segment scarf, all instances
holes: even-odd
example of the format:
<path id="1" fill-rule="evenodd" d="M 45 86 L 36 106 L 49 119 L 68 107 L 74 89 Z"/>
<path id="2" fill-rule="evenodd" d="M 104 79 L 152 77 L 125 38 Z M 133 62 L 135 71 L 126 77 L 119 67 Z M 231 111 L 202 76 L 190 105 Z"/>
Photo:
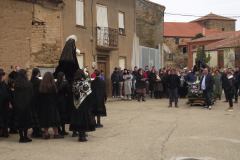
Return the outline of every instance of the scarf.
<path id="1" fill-rule="evenodd" d="M 89 84 L 86 80 L 81 80 L 83 81 L 74 81 L 73 84 L 73 95 L 74 105 L 76 108 L 77 110 L 81 104 L 87 97 L 89 95 L 93 92 L 92 91 Z"/>
<path id="2" fill-rule="evenodd" d="M 184 83 L 184 76 L 181 76 L 181 80 L 180 78 L 181 83 L 181 87 L 183 87 Z"/>
<path id="3" fill-rule="evenodd" d="M 156 76 L 157 80 L 161 80 L 162 79 L 158 76 L 160 75 L 158 75 Z"/>

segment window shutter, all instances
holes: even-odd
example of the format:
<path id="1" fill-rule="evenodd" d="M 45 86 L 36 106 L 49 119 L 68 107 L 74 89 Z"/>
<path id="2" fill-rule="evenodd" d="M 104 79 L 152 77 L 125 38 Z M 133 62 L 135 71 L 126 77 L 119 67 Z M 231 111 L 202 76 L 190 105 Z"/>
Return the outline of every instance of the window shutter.
<path id="1" fill-rule="evenodd" d="M 108 27 L 108 19 L 107 10 L 107 6 L 105 6 L 97 4 L 96 11 L 97 9 L 97 26 L 102 27 Z"/>
<path id="2" fill-rule="evenodd" d="M 84 4 L 83 0 L 76 0 L 76 24 L 79 25 L 84 26 Z"/>
<path id="3" fill-rule="evenodd" d="M 124 13 L 120 12 L 118 13 L 119 19 L 119 28 L 125 29 L 124 28 Z"/>

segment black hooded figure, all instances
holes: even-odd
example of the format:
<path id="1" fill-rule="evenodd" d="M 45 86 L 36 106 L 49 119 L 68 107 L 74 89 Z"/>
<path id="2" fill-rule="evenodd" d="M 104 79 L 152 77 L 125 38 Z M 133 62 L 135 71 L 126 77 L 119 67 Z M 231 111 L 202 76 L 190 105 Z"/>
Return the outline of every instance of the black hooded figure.
<path id="1" fill-rule="evenodd" d="M 57 76 L 59 72 L 63 72 L 65 75 L 65 79 L 69 81 L 70 87 L 75 73 L 76 72 L 78 68 L 79 70 L 79 66 L 76 55 L 76 51 L 75 40 L 71 38 L 66 42 L 66 43 L 64 47 L 60 58 L 58 67 L 57 67 L 55 72 L 53 74 L 54 78 L 57 79 Z"/>
<path id="2" fill-rule="evenodd" d="M 65 74 L 65 78 L 67 81 L 69 85 L 67 85 L 71 88 L 69 88 L 70 94 L 68 95 L 73 95 L 72 90 L 72 85 L 73 79 L 75 72 L 79 69 L 79 65 L 77 60 L 76 53 L 75 39 L 71 38 L 69 39 L 68 39 L 64 47 L 59 61 L 59 65 L 58 66 L 53 74 L 54 78 L 57 79 L 57 77 L 58 73 L 62 72 Z M 68 117 L 70 120 L 72 110 L 74 106 L 73 101 L 70 102 L 68 106 Z M 74 137 L 78 136 L 76 132 L 74 131 L 72 136 Z M 71 99 L 73 99 L 73 97 L 68 97 Z"/>

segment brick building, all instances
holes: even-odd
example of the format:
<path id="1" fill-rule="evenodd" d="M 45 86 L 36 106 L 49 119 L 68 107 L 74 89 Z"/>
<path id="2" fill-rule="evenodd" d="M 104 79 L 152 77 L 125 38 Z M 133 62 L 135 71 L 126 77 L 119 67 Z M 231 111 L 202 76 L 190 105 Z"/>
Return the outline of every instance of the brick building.
<path id="1" fill-rule="evenodd" d="M 165 66 L 167 66 L 173 68 L 179 69 L 187 66 L 188 58 L 188 47 L 186 42 L 187 42 L 193 39 L 198 33 L 202 33 L 202 34 L 207 36 L 216 33 L 221 33 L 224 31 L 213 29 L 207 29 L 203 27 L 199 24 L 197 23 L 171 22 L 165 22 L 164 25 L 164 42 L 163 46 L 164 50 L 164 56 Z"/>
<path id="2" fill-rule="evenodd" d="M 196 53 L 198 47 L 205 46 L 208 55 L 209 53 L 212 58 L 209 65 L 212 67 L 218 66 L 222 68 L 223 67 L 225 65 L 220 63 L 225 61 L 221 58 L 224 54 L 223 52 L 220 54 L 217 49 L 216 52 L 209 52 L 215 50 L 211 50 L 216 47 L 220 47 L 221 49 L 221 43 L 223 46 L 223 44 L 231 42 L 238 42 L 235 40 L 239 40 L 240 32 L 240 31 L 233 31 L 235 32 L 230 32 L 218 33 L 214 34 L 204 37 L 187 42 L 188 46 L 188 67 L 190 68 L 195 65 Z M 235 39 L 231 39 L 232 37 L 236 37 Z M 228 41 L 223 41 L 223 40 L 227 40 Z M 233 47 L 237 47 L 235 46 L 233 45 Z M 230 46 L 227 47 L 231 48 Z M 227 56 L 226 59 L 228 59 Z M 225 56 L 227 55 L 226 53 Z M 226 62 L 225 64 L 227 64 Z M 221 42 L 222 41 L 224 42 Z"/>
<path id="3" fill-rule="evenodd" d="M 0 3 L 0 35 L 1 39 L 0 46 L 0 66 L 9 74 L 16 65 L 27 70 L 29 75 L 34 67 L 39 67 L 43 71 L 47 68 L 54 68 L 57 66 L 59 57 L 60 57 L 62 45 L 61 40 L 62 27 L 61 20 L 61 11 L 64 6 L 63 5 L 62 0 L 56 0 L 52 2 L 48 0 L 44 0 L 32 2 L 27 0 L 26 1 L 22 0 L 21 1 L 15 0 L 1 0 Z"/>
<path id="4" fill-rule="evenodd" d="M 228 32 L 233 31 L 235 31 L 235 25 L 236 19 L 232 19 L 227 17 L 225 17 L 211 13 L 205 16 L 200 18 L 193 21 L 191 22 L 196 22 L 203 26 L 204 27 L 206 27 L 208 29 L 216 29 Z"/>

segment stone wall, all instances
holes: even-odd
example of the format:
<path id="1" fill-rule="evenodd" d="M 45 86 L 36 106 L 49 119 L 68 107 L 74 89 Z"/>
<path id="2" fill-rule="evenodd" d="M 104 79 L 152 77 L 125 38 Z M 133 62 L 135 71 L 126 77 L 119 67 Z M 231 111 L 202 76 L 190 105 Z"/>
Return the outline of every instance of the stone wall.
<path id="1" fill-rule="evenodd" d="M 222 30 L 222 28 L 224 28 L 226 32 L 235 31 L 235 21 L 218 20 L 217 20 L 207 20 L 203 21 L 199 21 L 198 23 L 204 27 L 206 27 L 208 29 L 217 29 Z M 204 23 L 205 21 L 205 25 Z"/>
<path id="2" fill-rule="evenodd" d="M 166 9 L 162 6 L 149 2 L 141 0 L 136 0 L 136 33 L 138 38 L 139 36 L 139 45 L 148 47 L 153 48 L 157 48 L 158 44 L 162 44 L 163 42 L 163 31 L 164 15 L 164 11 Z"/>
<path id="3" fill-rule="evenodd" d="M 39 1 L 40 3 L 44 2 L 44 5 L 34 4 L 30 2 L 17 1 L 13 0 L 0 0 L 0 35 L 1 39 L 0 44 L 0 65 L 8 75 L 17 64 L 21 68 L 26 69 L 29 75 L 31 74 L 31 70 L 35 67 L 55 67 L 61 54 L 61 10 L 56 9 L 56 4 L 45 1 Z"/>
<path id="4" fill-rule="evenodd" d="M 179 38 L 179 44 L 177 44 L 175 43 L 176 39 L 176 37 L 164 37 L 164 44 L 168 47 L 171 52 L 172 53 L 176 53 L 181 54 L 181 49 L 178 45 L 183 42 L 186 41 L 188 41 L 192 39 L 193 38 Z"/>

